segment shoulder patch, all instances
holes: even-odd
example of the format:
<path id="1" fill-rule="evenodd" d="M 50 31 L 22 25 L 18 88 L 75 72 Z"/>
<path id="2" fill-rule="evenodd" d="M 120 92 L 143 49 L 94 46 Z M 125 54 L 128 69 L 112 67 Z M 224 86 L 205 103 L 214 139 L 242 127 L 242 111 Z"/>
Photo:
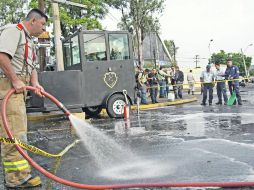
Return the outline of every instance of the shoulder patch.
<path id="1" fill-rule="evenodd" d="M 24 29 L 23 25 L 20 23 L 16 25 L 16 28 L 20 30 L 20 31 Z"/>

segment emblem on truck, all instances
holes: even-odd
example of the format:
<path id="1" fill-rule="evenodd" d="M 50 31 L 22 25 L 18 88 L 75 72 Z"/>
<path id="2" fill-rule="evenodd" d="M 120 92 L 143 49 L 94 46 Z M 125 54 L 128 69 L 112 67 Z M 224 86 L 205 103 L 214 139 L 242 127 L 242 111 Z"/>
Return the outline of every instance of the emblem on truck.
<path id="1" fill-rule="evenodd" d="M 107 72 L 109 73 L 105 73 L 104 76 L 104 80 L 105 84 L 111 88 L 113 88 L 117 82 L 118 78 L 115 72 Z"/>

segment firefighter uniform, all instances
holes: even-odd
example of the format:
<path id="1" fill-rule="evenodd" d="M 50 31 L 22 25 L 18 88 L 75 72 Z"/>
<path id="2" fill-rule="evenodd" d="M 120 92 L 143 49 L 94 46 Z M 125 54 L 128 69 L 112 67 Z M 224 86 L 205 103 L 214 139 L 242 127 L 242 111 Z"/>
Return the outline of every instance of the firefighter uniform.
<path id="1" fill-rule="evenodd" d="M 227 68 L 225 72 L 225 78 L 228 80 L 232 79 L 231 78 L 235 81 L 228 81 L 228 85 L 231 96 L 233 92 L 234 91 L 235 91 L 237 99 L 239 105 L 242 105 L 242 102 L 240 94 L 239 85 L 239 80 L 235 80 L 235 79 L 239 79 L 239 68 L 236 66 L 232 65 L 231 67 L 227 67 Z"/>
<path id="2" fill-rule="evenodd" d="M 21 23 L 17 25 L 12 25 L 5 27 L 0 36 L 0 52 L 8 54 L 11 58 L 12 67 L 17 75 L 25 84 L 29 84 L 31 72 L 34 68 L 35 54 L 35 49 L 33 41 L 26 29 Z M 12 187 L 17 186 L 23 183 L 28 180 L 31 176 L 31 169 L 28 163 L 20 154 L 16 149 L 14 145 L 8 145 L 1 143 L 1 156 L 5 178 L 5 182 L 7 186 Z M 9 101 L 7 108 L 7 114 L 9 126 L 15 137 L 25 142 L 27 141 L 27 120 L 25 102 L 25 94 L 13 94 Z M 10 80 L 6 77 L 0 68 L 0 104 L 6 94 L 12 87 Z M 0 127 L 0 137 L 8 137 L 3 127 L 2 119 L 1 118 Z"/>

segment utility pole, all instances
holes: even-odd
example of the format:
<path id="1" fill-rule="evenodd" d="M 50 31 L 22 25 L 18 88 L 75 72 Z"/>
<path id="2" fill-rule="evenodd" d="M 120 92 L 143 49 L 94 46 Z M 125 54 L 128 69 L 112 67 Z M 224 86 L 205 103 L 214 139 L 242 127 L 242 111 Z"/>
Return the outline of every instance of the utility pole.
<path id="1" fill-rule="evenodd" d="M 46 49 L 44 48 L 39 48 L 39 59 L 40 71 L 44 71 L 44 70 L 46 66 Z M 38 2 L 38 6 L 39 10 L 41 10 L 44 14 L 45 12 L 45 0 L 39 0 Z M 44 38 L 38 38 L 38 42 L 40 43 L 41 41 L 42 43 L 46 41 L 45 40 Z"/>
<path id="2" fill-rule="evenodd" d="M 57 71 L 62 71 L 64 70 L 63 57 L 62 43 L 61 38 L 61 32 L 60 21 L 59 8 L 58 3 L 52 2 L 53 21 L 54 29 L 54 33 L 55 49 L 56 61 L 56 65 Z"/>
<path id="3" fill-rule="evenodd" d="M 245 71 L 245 75 L 248 79 L 248 76 L 249 78 L 246 66 L 246 64 L 243 51 L 241 47 L 241 51 L 243 62 L 244 67 Z"/>
<path id="4" fill-rule="evenodd" d="M 77 3 L 72 2 L 64 0 L 52 0 L 52 7 L 53 17 L 54 33 L 55 45 L 56 61 L 57 71 L 63 71 L 64 69 L 63 58 L 63 54 L 61 36 L 61 30 L 60 23 L 59 8 L 58 3 L 60 3 L 74 6 L 84 8 L 86 8 L 86 5 L 84 5 Z"/>
<path id="5" fill-rule="evenodd" d="M 198 68 L 199 56 L 200 55 L 195 55 L 195 59 L 194 57 L 196 64 L 196 68 Z"/>
<path id="6" fill-rule="evenodd" d="M 172 41 L 173 48 L 174 62 L 174 66 L 178 65 L 176 63 L 176 49 L 174 41 Z"/>

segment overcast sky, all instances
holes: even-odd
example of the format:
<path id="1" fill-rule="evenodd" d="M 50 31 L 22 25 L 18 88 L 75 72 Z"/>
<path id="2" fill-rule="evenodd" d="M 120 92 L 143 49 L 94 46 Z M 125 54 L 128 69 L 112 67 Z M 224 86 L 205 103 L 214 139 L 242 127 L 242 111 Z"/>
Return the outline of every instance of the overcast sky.
<path id="1" fill-rule="evenodd" d="M 246 55 L 254 57 L 254 0 L 166 0 L 164 12 L 160 18 L 161 30 L 161 39 L 174 40 L 177 47 L 179 47 L 177 59 L 180 66 L 191 68 L 195 66 L 194 59 L 195 55 L 198 55 L 202 58 L 208 58 L 210 53 L 208 47 L 211 39 L 213 39 L 210 45 L 211 53 L 220 51 L 221 49 L 227 52 L 240 52 L 241 47 L 244 50 Z M 115 30 L 117 22 L 119 22 L 121 16 L 116 10 L 111 10 L 110 13 L 103 22 L 103 26 L 108 30 Z M 208 63 L 207 59 L 201 59 L 199 65 L 203 67 Z M 253 43 L 253 46 L 247 46 Z M 254 64 L 254 59 L 251 63 Z"/>

